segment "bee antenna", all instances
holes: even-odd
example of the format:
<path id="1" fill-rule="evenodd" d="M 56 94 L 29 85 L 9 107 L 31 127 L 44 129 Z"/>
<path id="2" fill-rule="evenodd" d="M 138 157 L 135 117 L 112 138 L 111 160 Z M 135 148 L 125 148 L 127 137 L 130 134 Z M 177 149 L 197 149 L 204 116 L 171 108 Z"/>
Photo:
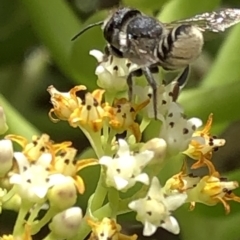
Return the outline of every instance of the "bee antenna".
<path id="1" fill-rule="evenodd" d="M 86 31 L 90 29 L 91 28 L 95 27 L 96 26 L 102 25 L 104 22 L 105 21 L 101 21 L 99 22 L 95 22 L 97 23 L 90 24 L 83 29 L 70 40 L 73 41 L 76 39 Z"/>

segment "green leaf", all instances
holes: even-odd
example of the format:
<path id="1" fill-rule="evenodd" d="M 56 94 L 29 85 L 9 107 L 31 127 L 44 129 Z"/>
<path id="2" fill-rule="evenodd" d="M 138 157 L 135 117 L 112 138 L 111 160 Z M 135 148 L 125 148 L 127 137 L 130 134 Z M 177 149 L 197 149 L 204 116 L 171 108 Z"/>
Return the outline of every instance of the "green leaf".
<path id="1" fill-rule="evenodd" d="M 16 111 L 7 101 L 1 94 L 0 96 L 0 106 L 2 106 L 6 115 L 7 121 L 7 123 L 9 127 L 8 134 L 14 134 L 21 135 L 29 139 L 31 139 L 33 134 L 34 136 L 40 132 L 33 126 Z"/>
<path id="2" fill-rule="evenodd" d="M 218 0 L 204 0 L 200 1 L 184 0 L 170 0 L 172 1 L 168 1 L 168 3 L 164 5 L 163 9 L 158 17 L 160 21 L 166 22 L 170 22 L 172 21 L 190 17 L 203 12 L 210 11 L 214 10 L 219 4 L 222 1 Z"/>
<path id="3" fill-rule="evenodd" d="M 74 41 L 73 40 L 72 45 L 69 62 L 70 61 L 71 65 L 76 71 L 75 73 L 77 77 L 75 81 L 79 84 L 83 84 L 92 89 L 96 88 L 96 84 L 97 78 L 94 73 L 97 64 L 97 60 L 92 56 L 89 55 L 89 51 L 93 49 L 97 49 L 103 51 L 106 44 L 100 27 L 95 27 L 86 32 Z M 87 21 L 82 27 L 77 30 L 74 34 L 75 35 L 82 29 L 89 24 L 100 21 L 106 18 L 107 14 L 106 11 L 101 11 L 96 14 Z"/>
<path id="4" fill-rule="evenodd" d="M 149 12 L 150 15 L 154 10 L 159 10 L 163 5 L 163 4 L 167 2 L 167 0 L 134 0 L 123 0 L 123 5 L 139 9 L 140 10 L 145 12 L 143 13 Z"/>
<path id="5" fill-rule="evenodd" d="M 203 82 L 203 86 L 206 87 L 212 87 L 216 86 L 216 87 L 230 83 L 239 82 L 240 80 L 240 59 L 239 55 L 236 51 L 240 48 L 240 24 L 239 24 L 230 31 L 227 38 L 219 52 L 219 53 L 210 71 L 204 79 Z"/>
<path id="6" fill-rule="evenodd" d="M 80 25 L 78 20 L 69 7 L 66 1 L 50 0 L 52 1 L 26 0 L 22 0 L 27 10 L 33 27 L 39 37 L 42 41 L 47 47 L 49 49 L 54 60 L 59 66 L 67 76 L 71 76 L 73 79 L 77 79 L 77 70 L 71 65 L 69 61 L 70 57 L 72 44 L 71 39 L 74 34 L 79 31 Z"/>
<path id="7" fill-rule="evenodd" d="M 234 121 L 240 119 L 239 109 L 236 107 L 239 106 L 239 101 L 240 81 L 239 81 L 235 83 L 227 83 L 221 86 L 201 87 L 183 92 L 180 96 L 180 103 L 184 106 L 185 112 L 188 116 L 196 116 L 196 117 L 200 116 L 206 120 L 210 113 L 214 113 L 214 123 L 222 123 Z"/>

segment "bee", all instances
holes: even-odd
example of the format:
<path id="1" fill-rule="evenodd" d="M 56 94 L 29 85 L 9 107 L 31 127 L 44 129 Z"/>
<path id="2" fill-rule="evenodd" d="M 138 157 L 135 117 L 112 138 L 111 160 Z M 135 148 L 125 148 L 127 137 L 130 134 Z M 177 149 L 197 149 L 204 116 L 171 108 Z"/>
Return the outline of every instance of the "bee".
<path id="1" fill-rule="evenodd" d="M 200 54 L 202 50 L 204 42 L 203 32 L 209 32 L 216 33 L 223 32 L 228 28 L 240 22 L 240 9 L 223 9 L 216 11 L 199 14 L 191 18 L 168 23 L 163 23 L 152 17 L 146 15 L 136 9 L 126 7 L 122 7 L 113 12 L 106 20 L 89 25 L 71 39 L 74 40 L 90 28 L 97 26 L 101 26 L 105 40 L 107 41 L 107 52 L 119 58 L 126 58 L 138 65 L 141 72 L 146 78 L 152 89 L 153 104 L 155 119 L 157 115 L 157 84 L 152 73 L 156 68 L 161 67 L 166 70 L 184 69 L 182 74 L 186 79 L 189 72 L 189 66 Z M 131 72 L 127 78 L 127 83 L 129 87 L 129 100 L 132 101 L 133 76 L 137 73 Z"/>

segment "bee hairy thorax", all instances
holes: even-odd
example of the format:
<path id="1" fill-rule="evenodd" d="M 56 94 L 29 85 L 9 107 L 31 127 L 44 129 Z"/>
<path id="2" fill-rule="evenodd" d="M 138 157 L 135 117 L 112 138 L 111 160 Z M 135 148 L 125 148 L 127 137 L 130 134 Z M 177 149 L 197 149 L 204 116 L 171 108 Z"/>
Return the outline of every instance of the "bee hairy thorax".
<path id="1" fill-rule="evenodd" d="M 154 64 L 158 62 L 157 58 L 153 53 L 156 46 L 159 42 L 163 33 L 164 29 L 161 23 L 154 18 L 144 15 L 139 11 L 135 9 L 120 8 L 109 18 L 105 21 L 103 27 L 104 36 L 110 45 L 113 54 L 119 57 L 127 58 L 131 61 L 137 64 L 142 66 Z"/>
<path id="2" fill-rule="evenodd" d="M 184 67 L 197 58 L 201 53 L 204 41 L 202 33 L 196 26 L 186 24 L 184 25 L 180 25 L 170 30 L 169 33 L 162 37 L 159 42 L 156 48 L 154 54 L 158 57 L 160 65 L 165 68 L 170 70 L 179 68 Z"/>

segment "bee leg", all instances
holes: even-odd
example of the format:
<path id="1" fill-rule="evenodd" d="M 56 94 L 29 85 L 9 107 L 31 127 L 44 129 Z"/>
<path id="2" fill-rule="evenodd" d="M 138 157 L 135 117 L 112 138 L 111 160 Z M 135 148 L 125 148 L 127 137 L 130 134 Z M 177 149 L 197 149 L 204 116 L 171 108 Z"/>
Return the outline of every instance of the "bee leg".
<path id="1" fill-rule="evenodd" d="M 146 78 L 149 84 L 152 88 L 153 92 L 153 104 L 154 116 L 157 121 L 157 84 L 154 78 L 153 77 L 153 76 L 149 67 L 145 67 L 141 69 L 143 70 L 142 71 Z"/>
<path id="2" fill-rule="evenodd" d="M 188 65 L 179 76 L 177 79 L 178 85 L 180 89 L 184 88 L 187 83 L 188 78 L 190 70 L 190 66 Z"/>
<path id="3" fill-rule="evenodd" d="M 183 71 L 183 72 L 174 80 L 178 83 L 174 86 L 172 99 L 174 102 L 177 101 L 178 97 L 180 93 L 180 91 L 187 83 L 189 72 L 189 64 Z"/>
<path id="4" fill-rule="evenodd" d="M 140 69 L 138 69 L 134 71 L 129 74 L 127 78 L 128 92 L 129 101 L 131 102 L 133 98 L 133 77 L 139 77 L 143 75 L 142 70 Z"/>
<path id="5" fill-rule="evenodd" d="M 133 72 L 129 73 L 129 74 L 127 78 L 128 92 L 129 103 L 130 102 L 132 102 L 133 94 Z"/>

